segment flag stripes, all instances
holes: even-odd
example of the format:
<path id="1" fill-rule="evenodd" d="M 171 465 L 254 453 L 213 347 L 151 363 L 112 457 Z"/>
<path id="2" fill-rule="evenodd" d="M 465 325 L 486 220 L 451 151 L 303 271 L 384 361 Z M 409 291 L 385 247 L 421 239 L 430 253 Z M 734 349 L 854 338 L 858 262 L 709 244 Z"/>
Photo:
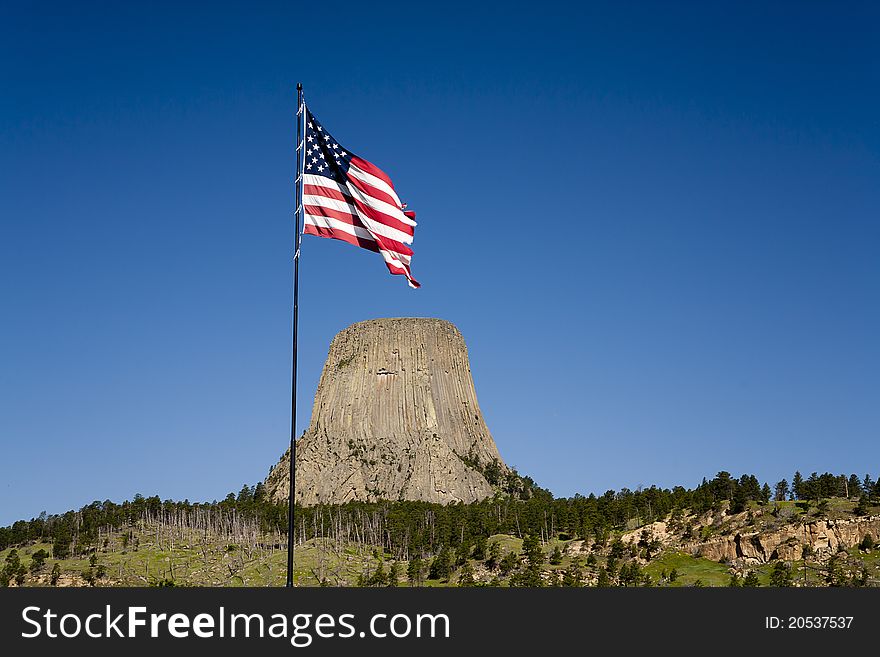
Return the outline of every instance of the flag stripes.
<path id="1" fill-rule="evenodd" d="M 303 176 L 303 233 L 342 241 L 379 253 L 391 273 L 405 276 L 411 287 L 419 287 L 410 270 L 414 229 L 416 225 L 414 212 L 405 211 L 389 177 L 375 165 L 346 151 L 323 128 L 306 108 L 306 149 Z"/>

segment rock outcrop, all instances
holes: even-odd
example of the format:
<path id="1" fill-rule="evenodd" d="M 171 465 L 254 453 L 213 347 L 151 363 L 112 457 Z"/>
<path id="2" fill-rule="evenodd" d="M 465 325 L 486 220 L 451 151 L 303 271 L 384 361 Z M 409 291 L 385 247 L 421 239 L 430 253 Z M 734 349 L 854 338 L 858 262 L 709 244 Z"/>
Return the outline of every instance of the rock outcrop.
<path id="1" fill-rule="evenodd" d="M 305 505 L 386 499 L 420 500 L 441 503 L 478 501 L 494 494 L 488 479 L 508 473 L 478 405 L 463 336 L 453 324 L 439 319 L 395 318 L 364 321 L 344 329 L 333 339 L 317 390 L 310 425 L 296 445 L 296 501 Z M 267 491 L 275 500 L 287 500 L 289 488 L 289 453 L 285 454 L 266 480 Z"/>
<path id="2" fill-rule="evenodd" d="M 880 536 L 880 516 L 842 520 L 816 520 L 798 525 L 788 525 L 772 531 L 733 534 L 712 539 L 686 546 L 694 553 L 715 561 L 753 563 L 766 563 L 776 558 L 788 561 L 802 559 L 803 546 L 808 546 L 818 557 L 831 556 L 839 550 L 857 546 L 865 535 Z"/>

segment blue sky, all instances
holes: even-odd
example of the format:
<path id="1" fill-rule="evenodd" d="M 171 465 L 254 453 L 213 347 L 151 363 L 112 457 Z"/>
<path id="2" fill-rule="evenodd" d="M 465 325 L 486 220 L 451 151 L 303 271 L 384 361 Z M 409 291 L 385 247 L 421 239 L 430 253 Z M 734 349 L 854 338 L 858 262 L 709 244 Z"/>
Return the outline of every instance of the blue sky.
<path id="1" fill-rule="evenodd" d="M 338 3 L 166 3 L 8 3 L 0 23 L 0 438 L 0 523 L 140 494 L 208 501 L 261 479 L 285 449 L 288 435 L 295 83 L 302 80 L 310 107 L 342 145 L 384 168 L 418 217 L 412 273 L 424 286 L 416 292 L 388 273 L 377 255 L 331 240 L 304 238 L 301 278 L 299 424 L 304 429 L 328 344 L 336 332 L 356 321 L 383 316 L 437 316 L 456 323 L 467 339 L 479 401 L 504 459 L 560 496 L 647 485 L 692 485 L 722 469 L 774 482 L 798 469 L 880 475 L 880 183 L 880 12 L 869 3 L 841 8 L 830 3 L 573 3 L 537 13 L 533 4 Z"/>

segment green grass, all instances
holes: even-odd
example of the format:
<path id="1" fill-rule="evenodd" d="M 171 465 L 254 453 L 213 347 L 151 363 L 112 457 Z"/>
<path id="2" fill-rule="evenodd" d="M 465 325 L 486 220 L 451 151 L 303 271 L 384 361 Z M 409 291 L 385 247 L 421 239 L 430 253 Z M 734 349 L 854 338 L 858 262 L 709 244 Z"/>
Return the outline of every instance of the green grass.
<path id="1" fill-rule="evenodd" d="M 136 548 L 133 541 L 125 550 L 116 536 L 106 551 L 100 548 L 96 550 L 97 564 L 105 566 L 107 575 L 99 584 L 122 586 L 148 586 L 164 580 L 171 580 L 182 586 L 282 586 L 286 578 L 287 550 L 259 551 L 236 544 L 231 550 L 225 541 L 211 541 L 201 545 L 190 545 L 180 542 L 171 547 L 169 542 L 156 545 L 154 533 L 134 531 L 139 543 Z M 319 576 L 323 576 L 331 585 L 349 585 L 356 582 L 358 575 L 366 569 L 375 569 L 377 562 L 370 550 L 358 550 L 352 547 L 336 552 L 315 539 L 295 547 L 294 580 L 296 584 L 314 586 L 319 584 Z M 35 575 L 28 575 L 27 586 L 48 585 L 48 577 L 55 563 L 60 566 L 62 580 L 73 577 L 72 585 L 86 585 L 81 574 L 90 568 L 89 555 L 77 555 L 58 560 L 47 559 L 41 571 Z M 42 548 L 51 552 L 49 544 L 38 543 L 17 548 L 20 561 L 29 568 L 33 553 Z M 11 549 L 0 550 L 0 566 L 4 563 Z"/>
<path id="2" fill-rule="evenodd" d="M 523 540 L 507 534 L 496 534 L 489 537 L 487 541 L 487 545 L 497 541 L 501 547 L 502 556 L 510 552 L 514 552 L 518 554 L 521 551 Z"/>
<path id="3" fill-rule="evenodd" d="M 659 582 L 661 573 L 664 569 L 668 575 L 674 568 L 677 572 L 678 577 L 675 582 L 668 582 L 667 586 L 675 587 L 690 586 L 699 579 L 706 586 L 726 586 L 731 578 L 727 566 L 701 557 L 695 557 L 679 551 L 665 553 L 649 563 L 644 569 L 651 577 L 654 582 Z"/>
<path id="4" fill-rule="evenodd" d="M 98 583 L 105 586 L 147 586 L 171 579 L 180 586 L 281 586 L 285 582 L 287 553 L 280 537 L 263 537 L 267 544 L 277 545 L 278 549 L 259 549 L 241 545 L 229 545 L 227 539 L 206 538 L 198 533 L 183 533 L 172 541 L 168 537 L 170 529 L 131 528 L 132 540 L 123 548 L 123 532 L 112 533 L 94 552 L 56 561 L 50 558 L 36 576 L 28 574 L 26 585 L 46 586 L 53 567 L 57 562 L 62 572 L 62 584 L 85 586 L 82 573 L 90 568 L 89 557 L 92 553 L 106 570 L 106 577 Z M 314 539 L 296 547 L 294 581 L 299 586 L 317 586 L 323 577 L 331 586 L 354 586 L 360 574 L 374 571 L 381 558 L 387 571 L 392 562 L 391 555 L 375 555 L 373 548 L 349 544 L 338 550 L 326 539 Z M 729 566 L 680 551 L 666 551 L 643 568 L 657 584 L 661 571 L 678 571 L 678 580 L 664 585 L 673 587 L 690 586 L 699 579 L 705 586 L 727 586 L 730 579 Z M 733 531 L 752 531 L 814 517 L 815 508 L 785 500 L 760 507 L 761 515 L 757 513 L 754 525 L 742 525 L 743 517 L 701 529 L 712 536 Z M 880 547 L 864 555 L 854 548 L 849 551 L 848 560 L 853 568 L 867 567 L 873 581 L 880 583 Z M 502 555 L 521 553 L 523 540 L 505 533 L 488 537 L 487 544 L 499 543 Z M 20 560 L 26 568 L 30 566 L 33 553 L 41 549 L 51 553 L 51 546 L 44 542 L 17 547 Z M 836 499 L 829 501 L 827 515 L 850 514 L 855 502 Z M 753 567 L 762 586 L 768 585 L 773 563 Z M 551 540 L 543 548 L 548 559 L 557 544 L 563 549 L 576 540 Z M 563 553 L 562 563 L 555 566 L 545 563 L 544 571 L 563 570 L 571 565 L 573 557 Z M 458 576 L 455 572 L 450 581 L 426 580 L 423 585 L 429 587 L 455 586 Z M 607 563 L 607 546 L 603 553 L 595 553 L 596 566 L 587 572 L 595 573 L 597 568 Z M 407 562 L 400 562 L 400 585 L 406 586 Z M 793 564 L 796 582 L 804 577 L 800 561 Z M 820 577 L 814 565 L 808 574 L 811 584 Z M 11 549 L 0 550 L 1 567 Z M 781 511 L 780 517 L 774 517 L 768 512 L 775 507 Z M 578 556 L 583 567 L 588 554 Z M 482 566 L 472 562 L 479 573 Z"/>

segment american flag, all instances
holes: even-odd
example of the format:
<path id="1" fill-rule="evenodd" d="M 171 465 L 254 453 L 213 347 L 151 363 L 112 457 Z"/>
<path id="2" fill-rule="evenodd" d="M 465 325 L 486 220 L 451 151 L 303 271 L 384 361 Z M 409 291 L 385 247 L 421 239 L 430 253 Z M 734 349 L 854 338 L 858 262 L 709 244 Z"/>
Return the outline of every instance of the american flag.
<path id="1" fill-rule="evenodd" d="M 392 274 L 405 275 L 411 287 L 417 288 L 421 285 L 411 276 L 410 265 L 415 222 L 415 213 L 407 210 L 395 192 L 391 179 L 378 167 L 346 150 L 332 137 L 306 107 L 303 173 L 303 190 L 304 234 L 336 239 L 379 253 Z"/>

